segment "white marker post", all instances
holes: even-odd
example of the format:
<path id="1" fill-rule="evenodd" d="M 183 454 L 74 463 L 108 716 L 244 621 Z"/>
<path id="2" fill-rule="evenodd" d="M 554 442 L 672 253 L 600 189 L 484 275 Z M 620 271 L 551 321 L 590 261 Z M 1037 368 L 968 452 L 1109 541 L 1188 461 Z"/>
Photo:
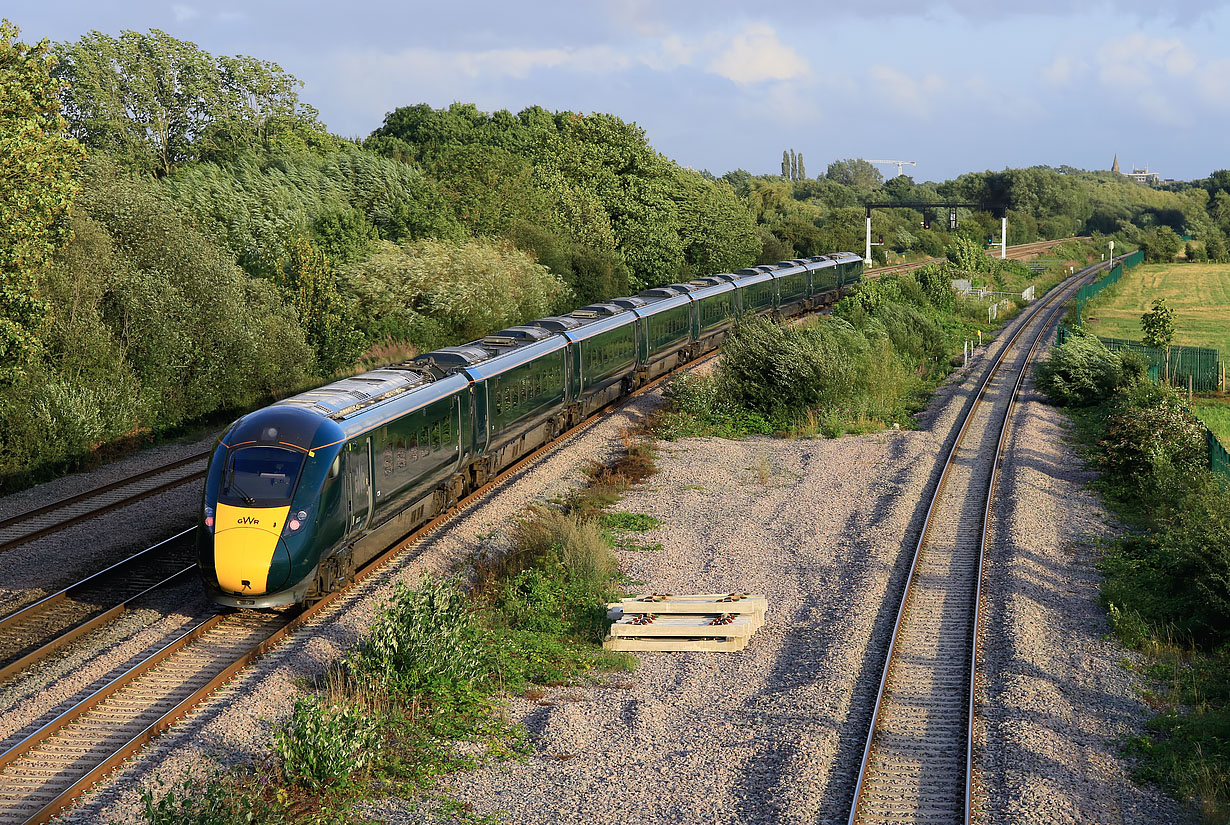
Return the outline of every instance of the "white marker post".
<path id="1" fill-rule="evenodd" d="M 1114 240 L 1112 239 L 1108 241 L 1109 254 L 1110 266 L 1113 267 L 1114 249 Z"/>
<path id="2" fill-rule="evenodd" d="M 1006 259 L 1006 215 L 1001 218 L 1001 259 Z"/>
<path id="3" fill-rule="evenodd" d="M 869 210 L 866 219 L 866 236 L 865 257 L 864 262 L 867 267 L 871 267 L 873 263 L 871 255 L 871 218 Z"/>

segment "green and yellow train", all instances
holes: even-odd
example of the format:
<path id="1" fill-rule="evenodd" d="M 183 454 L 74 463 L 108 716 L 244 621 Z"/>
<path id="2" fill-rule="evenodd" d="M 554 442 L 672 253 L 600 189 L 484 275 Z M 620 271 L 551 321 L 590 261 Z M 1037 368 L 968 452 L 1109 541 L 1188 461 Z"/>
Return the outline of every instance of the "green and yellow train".
<path id="1" fill-rule="evenodd" d="M 339 587 L 378 552 L 443 511 L 515 461 L 603 407 L 681 364 L 719 345 L 738 316 L 747 313 L 790 317 L 825 305 L 862 277 L 862 261 L 856 254 L 839 253 L 741 270 L 658 288 L 501 331 L 465 345 L 436 350 L 409 361 L 348 378 L 290 398 L 240 418 L 221 435 L 209 465 L 198 534 L 198 559 L 201 578 L 214 601 L 230 606 L 262 608 L 310 602 Z"/>

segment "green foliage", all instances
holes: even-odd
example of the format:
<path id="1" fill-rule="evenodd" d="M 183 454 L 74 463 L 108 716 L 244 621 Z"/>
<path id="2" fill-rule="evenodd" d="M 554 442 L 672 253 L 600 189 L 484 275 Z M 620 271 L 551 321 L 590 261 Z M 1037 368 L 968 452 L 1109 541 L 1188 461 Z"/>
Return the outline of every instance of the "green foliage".
<path id="1" fill-rule="evenodd" d="M 219 773 L 212 773 L 203 777 L 183 780 L 174 784 L 159 783 L 157 788 L 147 787 L 141 793 L 141 818 L 146 825 L 253 825 L 257 823 L 271 823 L 282 820 L 264 801 L 260 795 L 252 793 L 234 777 Z"/>
<path id="2" fill-rule="evenodd" d="M 309 239 L 301 237 L 292 243 L 288 258 L 282 262 L 281 270 L 275 281 L 286 295 L 289 303 L 296 311 L 308 342 L 314 347 L 320 372 L 329 374 L 351 364 L 358 355 L 362 342 L 362 336 L 348 316 L 337 283 L 336 273 L 323 253 Z"/>
<path id="3" fill-rule="evenodd" d="M 1205 248 L 1208 260 L 1215 262 L 1222 263 L 1226 262 L 1227 258 L 1227 246 L 1224 238 L 1219 235 L 1215 235 L 1207 240 L 1205 244 Z"/>
<path id="4" fill-rule="evenodd" d="M 509 228 L 528 221 L 554 234 L 570 233 L 585 250 L 617 252 L 637 283 L 659 284 L 713 268 L 735 268 L 752 263 L 761 247 L 750 216 L 730 188 L 669 162 L 646 144 L 643 130 L 608 114 L 580 115 L 570 112 L 550 113 L 536 107 L 517 113 L 497 112 L 488 116 L 471 105 L 456 104 L 443 111 L 424 106 L 403 107 L 389 114 L 365 145 L 388 155 L 458 174 L 458 184 L 445 184 L 461 220 L 478 232 L 509 232 Z"/>
<path id="5" fill-rule="evenodd" d="M 75 174 L 84 153 L 76 140 L 64 137 L 67 128 L 56 96 L 62 85 L 52 75 L 55 63 L 46 40 L 32 46 L 19 41 L 20 30 L 6 19 L 0 21 L 0 171 L 0 291 L 0 386 L 18 381 L 41 350 L 40 338 L 46 327 L 48 307 L 37 295 L 36 284 L 52 257 L 70 238 L 69 212 L 80 183 Z"/>
<path id="6" fill-rule="evenodd" d="M 416 694 L 441 695 L 456 692 L 469 693 L 479 687 L 489 674 L 490 655 L 483 630 L 478 624 L 457 580 L 424 577 L 414 591 L 403 583 L 396 587 L 392 597 L 382 605 L 353 659 L 354 670 L 363 678 L 373 679 L 395 695 L 412 699 Z"/>
<path id="7" fill-rule="evenodd" d="M 1105 471 L 1122 480 L 1131 480 L 1145 490 L 1164 483 L 1174 474 L 1187 474 L 1208 466 L 1204 429 L 1195 417 L 1187 411 L 1178 395 L 1167 387 L 1141 382 L 1125 388 L 1116 395 L 1105 422 L 1106 437 L 1101 441 L 1101 464 Z"/>
<path id="8" fill-rule="evenodd" d="M 868 191 L 880 187 L 883 183 L 883 176 L 874 165 L 864 159 L 847 159 L 835 161 L 829 164 L 826 173 L 826 178 L 830 181 L 846 186 Z"/>
<path id="9" fill-rule="evenodd" d="M 58 46 L 59 64 L 55 73 L 65 84 L 62 97 L 71 133 L 89 147 L 109 151 L 137 170 L 168 174 L 173 167 L 190 160 L 231 158 L 241 151 L 337 143 L 326 137 L 313 109 L 299 103 L 296 89 L 301 84 L 276 64 L 245 57 L 214 57 L 193 44 L 153 28 L 147 33 L 123 31 L 118 39 L 93 30 L 77 42 Z"/>
<path id="10" fill-rule="evenodd" d="M 533 253 L 538 261 L 568 286 L 576 306 L 603 301 L 626 294 L 630 291 L 629 271 L 617 251 L 588 247 L 574 241 L 565 234 L 553 232 L 537 224 L 525 222 L 510 227 L 509 236 L 518 248 Z"/>
<path id="11" fill-rule="evenodd" d="M 1146 261 L 1151 262 L 1172 262 L 1182 247 L 1182 242 L 1175 230 L 1168 226 L 1162 226 L 1139 234 L 1137 241 L 1144 252 Z"/>
<path id="12" fill-rule="evenodd" d="M 1145 346 L 1157 349 L 1169 349 L 1175 334 L 1174 309 L 1168 306 L 1164 297 L 1154 300 L 1150 311 L 1142 315 L 1140 322 L 1143 334 L 1142 341 Z"/>
<path id="13" fill-rule="evenodd" d="M 662 525 L 661 520 L 647 514 L 623 512 L 605 513 L 602 518 L 602 526 L 609 530 L 619 530 L 637 532 L 646 532 Z"/>
<path id="14" fill-rule="evenodd" d="M 1074 327 L 1064 343 L 1053 348 L 1047 358 L 1039 363 L 1036 369 L 1036 383 L 1054 404 L 1065 406 L 1085 406 L 1104 401 L 1125 380 L 1121 359 L 1113 353 L 1094 335 L 1079 327 Z"/>
<path id="15" fill-rule="evenodd" d="M 290 783 L 315 791 L 331 785 L 345 784 L 357 773 L 369 767 L 377 755 L 383 741 L 378 721 L 363 709 L 349 704 L 326 704 L 316 697 L 296 700 L 290 718 L 275 731 L 273 749 L 282 761 L 282 769 Z"/>
<path id="16" fill-rule="evenodd" d="M 80 456 L 104 442 L 137 433 L 166 429 L 222 409 L 244 408 L 259 399 L 303 386 L 315 359 L 292 310 L 285 306 L 272 283 L 250 279 L 232 263 L 229 255 L 194 227 L 191 220 L 152 178 L 127 175 L 100 154 L 87 162 L 73 222 L 74 240 L 56 256 L 40 283 L 40 293 L 51 309 L 51 323 L 44 336 L 44 355 L 26 378 L 0 395 L 0 474 L 9 475 Z"/>
<path id="17" fill-rule="evenodd" d="M 976 241 L 964 234 L 951 235 L 951 243 L 946 250 L 948 261 L 958 270 L 964 272 L 985 272 L 991 270 L 993 264 L 983 247 Z"/>
<path id="18" fill-rule="evenodd" d="M 398 245 L 382 242 L 371 256 L 348 270 L 345 286 L 355 306 L 355 317 L 363 320 L 368 340 L 410 340 L 424 349 L 475 339 L 495 330 L 549 314 L 553 310 L 572 303 L 566 286 L 545 268 L 507 242 L 494 245 L 486 241 L 452 242 L 424 240 Z"/>
<path id="19" fill-rule="evenodd" d="M 326 154 L 302 153 L 275 156 L 249 152 L 226 164 L 202 163 L 182 167 L 162 181 L 168 192 L 233 252 L 241 266 L 252 275 L 273 276 L 299 236 L 312 236 L 338 265 L 360 261 L 374 246 L 375 237 L 393 241 L 424 236 L 459 240 L 465 233 L 451 213 L 437 185 L 418 168 L 348 146 Z"/>

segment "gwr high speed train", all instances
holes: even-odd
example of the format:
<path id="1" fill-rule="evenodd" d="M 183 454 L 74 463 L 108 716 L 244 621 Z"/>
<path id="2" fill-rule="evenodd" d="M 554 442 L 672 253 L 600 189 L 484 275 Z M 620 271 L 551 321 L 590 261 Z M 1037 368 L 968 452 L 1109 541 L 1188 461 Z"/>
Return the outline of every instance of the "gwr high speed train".
<path id="1" fill-rule="evenodd" d="M 385 547 L 437 515 L 526 454 L 605 405 L 719 344 L 741 313 L 794 316 L 830 302 L 862 277 L 862 259 L 850 252 L 750 268 L 654 289 L 506 329 L 466 345 L 448 347 L 296 395 L 238 419 L 221 435 L 208 467 L 197 547 L 200 575 L 213 600 L 227 606 L 264 608 L 313 601 L 344 584 L 357 569 Z"/>

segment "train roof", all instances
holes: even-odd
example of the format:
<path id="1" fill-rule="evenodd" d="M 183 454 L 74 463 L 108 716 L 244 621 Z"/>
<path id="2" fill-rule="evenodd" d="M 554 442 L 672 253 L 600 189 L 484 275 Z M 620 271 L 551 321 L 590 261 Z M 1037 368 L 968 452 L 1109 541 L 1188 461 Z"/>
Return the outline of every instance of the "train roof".
<path id="1" fill-rule="evenodd" d="M 584 306 L 573 311 L 569 316 L 582 320 L 600 317 L 608 317 L 628 311 L 626 307 L 620 306 L 613 303 L 597 303 Z"/>
<path id="2" fill-rule="evenodd" d="M 484 380 L 564 348 L 568 340 L 562 335 L 549 333 L 547 337 L 525 344 L 508 348 L 484 360 L 459 367 L 473 380 Z"/>
<path id="3" fill-rule="evenodd" d="M 427 372 L 408 362 L 398 364 L 339 380 L 315 389 L 309 390 L 278 402 L 271 406 L 292 406 L 311 411 L 328 418 L 339 420 L 353 413 L 431 382 L 433 377 Z"/>
<path id="4" fill-rule="evenodd" d="M 774 278 L 773 271 L 772 267 L 757 268 L 753 268 L 738 270 L 736 274 L 739 275 L 739 279 L 734 283 L 740 288 L 771 280 Z"/>
<path id="5" fill-rule="evenodd" d="M 470 382 L 468 377 L 460 373 L 454 373 L 355 412 L 338 421 L 348 439 L 376 428 L 428 405 L 465 391 Z"/>
<path id="6" fill-rule="evenodd" d="M 720 281 L 716 283 L 704 286 L 700 286 L 691 294 L 693 299 L 697 301 L 719 294 L 736 291 L 736 287 L 734 283 L 727 281 Z"/>
<path id="7" fill-rule="evenodd" d="M 634 312 L 641 317 L 648 317 L 692 302 L 692 298 L 689 293 L 666 296 L 649 302 L 644 306 L 636 308 Z"/>
<path id="8" fill-rule="evenodd" d="M 567 330 L 561 333 L 567 340 L 575 342 L 582 341 L 608 331 L 619 328 L 634 325 L 636 321 L 636 313 L 625 311 L 615 315 L 592 319 L 578 328 Z"/>

